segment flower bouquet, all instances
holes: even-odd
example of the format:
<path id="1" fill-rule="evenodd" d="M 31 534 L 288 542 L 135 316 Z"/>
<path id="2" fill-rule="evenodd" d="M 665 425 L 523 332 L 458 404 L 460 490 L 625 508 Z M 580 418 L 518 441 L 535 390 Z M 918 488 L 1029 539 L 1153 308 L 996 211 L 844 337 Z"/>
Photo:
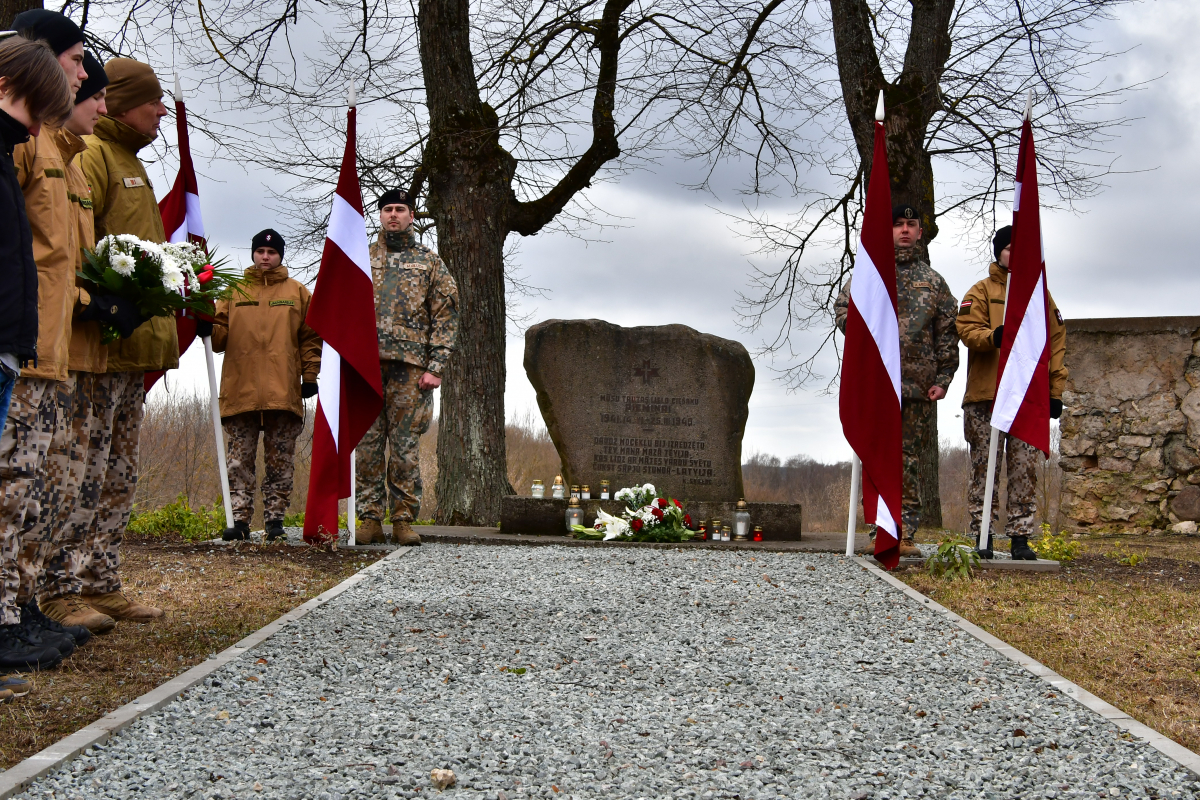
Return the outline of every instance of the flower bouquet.
<path id="1" fill-rule="evenodd" d="M 692 521 L 677 500 L 656 496 L 656 488 L 650 484 L 622 489 L 616 494 L 615 499 L 624 502 L 627 507 L 618 518 L 600 510 L 594 527 L 590 529 L 580 525 L 573 526 L 574 538 L 610 541 L 682 542 L 692 539 L 695 533 L 690 529 Z"/>
<path id="2" fill-rule="evenodd" d="M 177 310 L 186 309 L 201 314 L 212 314 L 216 300 L 228 297 L 234 289 L 240 291 L 246 279 L 235 271 L 222 269 L 224 261 L 213 262 L 202 248 L 190 242 L 157 244 L 126 234 L 106 236 L 98 242 L 94 250 L 86 250 L 80 276 L 96 286 L 100 292 L 124 298 L 134 304 L 142 318 L 173 315 Z M 119 335 L 115 326 L 101 321 L 102 343 L 114 342 Z"/>

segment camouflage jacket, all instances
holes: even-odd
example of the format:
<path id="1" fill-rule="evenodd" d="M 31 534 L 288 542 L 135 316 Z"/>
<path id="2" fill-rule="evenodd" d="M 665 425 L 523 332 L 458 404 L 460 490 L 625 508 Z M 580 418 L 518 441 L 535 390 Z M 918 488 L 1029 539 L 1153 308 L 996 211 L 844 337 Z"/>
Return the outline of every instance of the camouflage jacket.
<path id="1" fill-rule="evenodd" d="M 897 261 L 897 280 L 901 365 L 902 399 L 927 399 L 927 392 L 933 386 L 948 387 L 959 365 L 958 336 L 955 324 L 958 304 L 945 281 L 928 263 L 918 260 L 902 261 L 902 255 Z M 842 288 L 835 303 L 836 325 L 844 334 L 849 300 L 850 280 Z"/>
<path id="2" fill-rule="evenodd" d="M 453 349 L 458 331 L 458 292 L 456 283 L 437 253 L 417 241 L 415 234 L 410 228 L 405 242 L 399 251 L 388 252 L 383 230 L 370 250 L 380 353 L 380 359 L 410 363 L 440 376 Z"/>

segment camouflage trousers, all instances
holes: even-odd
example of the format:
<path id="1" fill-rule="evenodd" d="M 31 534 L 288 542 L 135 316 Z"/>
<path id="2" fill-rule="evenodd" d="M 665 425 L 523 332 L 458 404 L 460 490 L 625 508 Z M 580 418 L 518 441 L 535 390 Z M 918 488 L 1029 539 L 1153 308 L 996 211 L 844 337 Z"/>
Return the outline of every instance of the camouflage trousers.
<path id="1" fill-rule="evenodd" d="M 289 411 L 254 411 L 222 418 L 222 426 L 226 434 L 229 478 L 232 507 L 235 520 L 249 523 L 253 514 L 259 432 L 263 434 L 265 473 L 262 485 L 265 521 L 282 520 L 287 511 L 293 486 L 295 444 L 303 428 L 303 418 Z"/>
<path id="2" fill-rule="evenodd" d="M 41 506 L 46 481 L 47 457 L 57 434 L 60 440 L 65 434 L 65 421 L 71 400 L 70 383 L 38 378 L 18 378 L 14 386 L 7 418 L 0 440 L 0 625 L 15 624 L 20 621 L 18 593 L 21 584 L 18 554 L 25 534 L 35 526 L 42 512 Z"/>
<path id="3" fill-rule="evenodd" d="M 901 520 L 904 539 L 912 539 L 919 526 L 922 506 L 919 485 L 919 456 L 929 445 L 929 440 L 934 437 L 936 418 L 936 403 L 928 400 L 905 399 L 902 403 L 902 447 L 903 469 Z"/>
<path id="4" fill-rule="evenodd" d="M 1043 457 L 1040 451 L 1020 440 L 1001 433 L 999 438 L 992 504 L 992 523 L 989 527 L 989 538 L 994 539 L 1009 536 L 1033 536 L 1036 529 L 1036 500 L 1037 466 Z M 964 434 L 970 449 L 971 479 L 968 491 L 968 509 L 971 516 L 971 533 L 978 539 L 981 527 L 990 442 L 990 401 L 963 404 Z M 995 524 L 998 518 L 1001 463 L 1007 468 L 1007 522 L 1005 531 L 997 530 Z"/>
<path id="5" fill-rule="evenodd" d="M 64 593 L 78 591 L 86 595 L 98 595 L 121 590 L 120 567 L 120 547 L 131 515 L 137 481 L 139 435 L 144 411 L 144 371 L 106 373 L 97 384 L 104 387 L 107 396 L 99 393 L 93 405 L 93 417 L 96 421 L 97 433 L 91 443 L 93 449 L 83 481 L 80 496 L 69 522 L 83 533 L 83 544 L 70 587 L 59 590 Z"/>
<path id="6" fill-rule="evenodd" d="M 97 434 L 98 422 L 93 413 L 98 387 L 104 376 L 74 371 L 69 373 L 70 401 L 46 456 L 45 477 L 37 522 L 23 533 L 19 557 L 20 583 L 17 602 L 26 603 L 37 594 L 42 601 L 80 590 L 75 578 L 85 531 L 69 523 L 80 495 L 88 464 L 93 436 Z M 46 591 L 51 585 L 55 591 L 51 594 Z"/>
<path id="7" fill-rule="evenodd" d="M 356 452 L 356 512 L 358 516 L 382 521 L 390 504 L 392 522 L 416 520 L 420 508 L 423 489 L 419 464 L 419 437 L 429 430 L 432 419 L 432 391 L 422 391 L 417 383 L 425 371 L 422 367 L 391 360 L 380 362 L 384 392 L 384 406 L 379 416 L 360 442 Z"/>

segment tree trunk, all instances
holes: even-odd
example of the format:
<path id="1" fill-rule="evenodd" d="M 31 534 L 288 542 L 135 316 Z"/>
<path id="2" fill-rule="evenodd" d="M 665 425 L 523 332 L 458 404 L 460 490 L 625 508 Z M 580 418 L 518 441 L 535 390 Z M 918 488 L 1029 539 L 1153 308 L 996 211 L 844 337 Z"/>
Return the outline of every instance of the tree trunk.
<path id="1" fill-rule="evenodd" d="M 935 412 L 932 421 L 933 434 L 925 451 L 919 454 L 919 476 L 918 481 L 921 500 L 921 514 L 920 527 L 925 528 L 943 528 L 943 520 L 940 493 L 940 462 L 939 439 L 937 431 L 937 416 Z"/>
<path id="2" fill-rule="evenodd" d="M 501 496 L 513 493 L 507 475 L 504 421 L 505 353 L 505 307 L 502 248 L 509 228 L 506 217 L 512 201 L 511 183 L 516 160 L 500 146 L 496 113 L 479 99 L 469 39 L 469 3 L 465 0 L 421 0 L 418 13 L 421 55 L 430 119 L 429 138 L 422 169 L 428 177 L 428 208 L 436 220 L 439 252 L 458 283 L 460 325 L 456 347 L 443 378 L 438 440 L 437 522 L 455 525 L 494 525 L 498 521 Z"/>
<path id="3" fill-rule="evenodd" d="M 0 30 L 11 30 L 13 19 L 19 14 L 27 10 L 43 8 L 43 4 L 42 0 L 0 0 Z"/>

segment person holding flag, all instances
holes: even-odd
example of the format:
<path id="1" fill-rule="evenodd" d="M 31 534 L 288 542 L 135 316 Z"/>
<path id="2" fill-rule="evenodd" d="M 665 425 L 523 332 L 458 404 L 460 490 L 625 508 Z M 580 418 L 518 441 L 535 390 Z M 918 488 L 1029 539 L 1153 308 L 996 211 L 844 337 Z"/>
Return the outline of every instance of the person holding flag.
<path id="1" fill-rule="evenodd" d="M 971 532 L 979 544 L 988 463 L 992 405 L 996 396 L 998 364 L 1004 333 L 1006 290 L 1011 252 L 1012 226 L 1006 226 L 996 231 L 993 240 L 994 261 L 989 265 L 988 276 L 971 287 L 960 303 L 956 328 L 968 351 L 967 387 L 962 406 L 964 433 L 970 450 L 971 476 L 968 491 L 968 509 L 971 516 Z M 1027 543 L 1035 530 L 1036 504 L 1035 493 L 1040 450 L 1017 438 L 1001 435 L 998 446 L 1007 466 L 1007 520 L 1005 533 L 1011 538 L 1011 557 L 1020 560 L 1036 560 L 1037 556 Z M 1059 419 L 1063 406 L 1061 398 L 1068 374 L 1065 364 L 1066 330 L 1061 313 L 1047 291 L 1049 305 L 1050 339 L 1049 383 L 1050 389 L 1050 418 Z M 980 553 L 985 558 L 992 558 L 992 549 L 990 545 Z M 992 513 L 996 514 L 999 492 L 994 492 Z"/>
<path id="2" fill-rule="evenodd" d="M 897 309 L 899 330 L 903 471 L 901 510 L 903 534 L 899 551 L 899 557 L 917 557 L 921 555 L 913 539 L 920 522 L 921 501 L 918 476 L 920 454 L 928 449 L 935 428 L 936 402 L 944 398 L 959 365 L 958 336 L 954 325 L 956 306 L 955 299 L 943 277 L 928 264 L 918 244 L 922 236 L 921 214 L 908 203 L 892 207 L 892 235 L 896 268 Z M 836 325 L 845 334 L 851 284 L 849 280 L 842 288 L 835 303 Z"/>

